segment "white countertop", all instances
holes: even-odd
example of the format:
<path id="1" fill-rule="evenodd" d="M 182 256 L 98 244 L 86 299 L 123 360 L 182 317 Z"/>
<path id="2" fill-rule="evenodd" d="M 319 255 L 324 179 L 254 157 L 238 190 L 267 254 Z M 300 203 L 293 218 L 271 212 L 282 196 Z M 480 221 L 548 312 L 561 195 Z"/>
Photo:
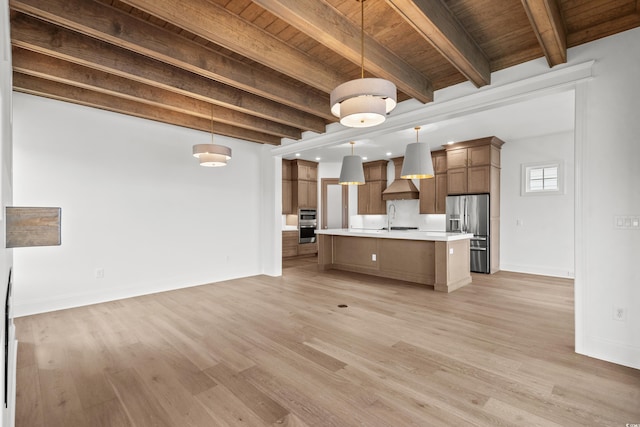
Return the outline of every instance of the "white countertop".
<path id="1" fill-rule="evenodd" d="M 434 231 L 405 230 L 393 230 L 357 229 L 351 229 L 321 229 L 316 230 L 316 234 L 338 235 L 340 236 L 361 237 L 386 238 L 395 239 L 414 240 L 437 241 L 450 241 L 470 239 L 474 234 L 466 233 L 438 232 Z"/>

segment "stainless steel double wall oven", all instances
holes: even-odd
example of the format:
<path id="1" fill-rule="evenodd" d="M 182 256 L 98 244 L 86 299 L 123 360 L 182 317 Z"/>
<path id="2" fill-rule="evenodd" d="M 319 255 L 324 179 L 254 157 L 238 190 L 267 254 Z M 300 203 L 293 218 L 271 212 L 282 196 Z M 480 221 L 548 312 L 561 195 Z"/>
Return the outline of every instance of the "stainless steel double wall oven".
<path id="1" fill-rule="evenodd" d="M 314 243 L 316 240 L 316 236 L 315 231 L 317 224 L 316 209 L 299 209 L 298 216 L 299 238 L 299 243 Z"/>

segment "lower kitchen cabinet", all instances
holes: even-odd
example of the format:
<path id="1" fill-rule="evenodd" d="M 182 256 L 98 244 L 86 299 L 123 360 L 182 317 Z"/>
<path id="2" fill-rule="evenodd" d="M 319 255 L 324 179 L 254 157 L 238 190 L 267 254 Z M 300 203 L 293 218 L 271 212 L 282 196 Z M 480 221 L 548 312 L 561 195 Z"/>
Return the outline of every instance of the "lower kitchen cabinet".
<path id="1" fill-rule="evenodd" d="M 282 232 L 282 257 L 286 258 L 307 255 L 315 255 L 318 251 L 318 246 L 316 242 L 312 243 L 299 243 L 299 232 L 296 230 L 288 230 Z"/>
<path id="2" fill-rule="evenodd" d="M 298 255 L 298 247 L 299 233 L 296 229 L 292 231 L 282 231 L 282 257 L 293 257 Z"/>
<path id="3" fill-rule="evenodd" d="M 312 243 L 308 243 L 298 244 L 298 255 L 312 255 L 317 254 L 318 250 L 318 246 L 316 242 Z"/>

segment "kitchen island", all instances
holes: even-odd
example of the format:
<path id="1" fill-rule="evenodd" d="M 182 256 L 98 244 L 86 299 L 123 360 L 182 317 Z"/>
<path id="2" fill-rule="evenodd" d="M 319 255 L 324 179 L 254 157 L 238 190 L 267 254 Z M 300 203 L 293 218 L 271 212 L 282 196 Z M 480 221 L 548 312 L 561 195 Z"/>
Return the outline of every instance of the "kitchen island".
<path id="1" fill-rule="evenodd" d="M 323 270 L 335 269 L 367 274 L 433 286 L 436 291 L 449 292 L 471 283 L 470 266 L 470 239 L 473 234 L 417 231 L 398 231 L 355 229 L 326 229 L 316 231 L 318 239 L 318 267 Z"/>

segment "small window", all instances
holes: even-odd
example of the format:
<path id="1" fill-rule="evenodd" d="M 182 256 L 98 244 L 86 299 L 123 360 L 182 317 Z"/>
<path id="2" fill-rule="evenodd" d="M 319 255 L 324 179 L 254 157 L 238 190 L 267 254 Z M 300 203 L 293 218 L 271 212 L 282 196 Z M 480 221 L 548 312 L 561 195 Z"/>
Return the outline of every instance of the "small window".
<path id="1" fill-rule="evenodd" d="M 562 193 L 562 162 L 550 162 L 548 163 L 522 164 L 522 195 L 549 194 L 558 194 Z"/>

